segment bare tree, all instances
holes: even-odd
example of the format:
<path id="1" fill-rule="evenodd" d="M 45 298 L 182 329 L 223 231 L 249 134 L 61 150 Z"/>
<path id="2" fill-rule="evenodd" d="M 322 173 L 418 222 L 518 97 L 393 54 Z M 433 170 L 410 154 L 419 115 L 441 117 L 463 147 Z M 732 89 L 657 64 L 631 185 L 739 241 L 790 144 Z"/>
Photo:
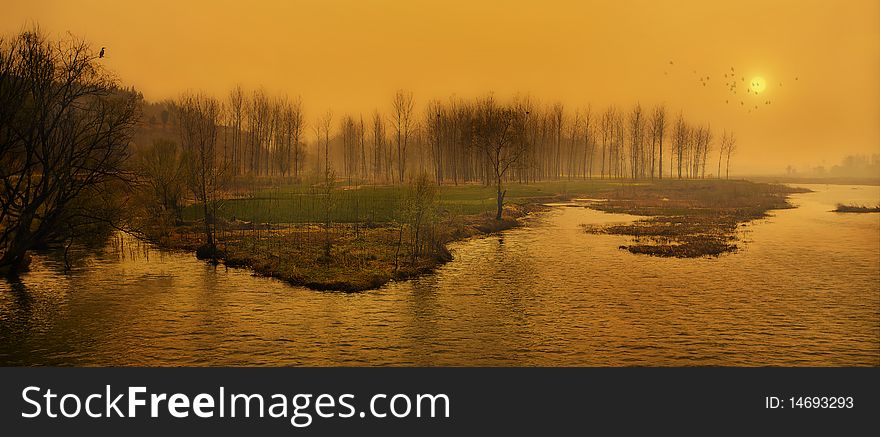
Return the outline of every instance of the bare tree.
<path id="1" fill-rule="evenodd" d="M 551 113 L 551 117 L 554 133 L 555 147 L 554 160 L 552 164 L 554 179 L 558 179 L 561 171 L 561 152 L 562 134 L 565 120 L 564 107 L 561 103 L 557 103 L 552 106 Z"/>
<path id="2" fill-rule="evenodd" d="M 368 163 L 366 147 L 366 129 L 364 120 L 362 115 L 361 115 L 357 124 L 356 130 L 356 134 L 360 152 L 359 160 L 360 166 L 360 178 L 365 180 L 368 176 L 368 170 L 367 172 Z"/>
<path id="3" fill-rule="evenodd" d="M 217 155 L 218 126 L 222 115 L 222 104 L 215 98 L 202 94 L 184 94 L 177 101 L 176 110 L 186 171 L 187 186 L 195 198 L 202 206 L 204 217 L 204 229 L 206 237 L 206 244 L 200 248 L 199 255 L 204 258 L 216 258 L 218 254 L 216 243 L 216 214 L 226 180 L 227 172 L 226 164 Z"/>
<path id="4" fill-rule="evenodd" d="M 534 108 L 534 104 L 532 98 L 527 95 L 517 95 L 512 102 L 511 106 L 517 113 L 522 115 L 522 120 L 517 126 L 518 130 L 516 137 L 519 142 L 518 147 L 522 149 L 522 154 L 512 170 L 516 173 L 513 176 L 518 179 L 520 183 L 524 183 L 532 179 L 533 177 L 536 150 L 532 147 L 533 143 L 530 140 L 530 129 L 534 130 L 534 124 L 532 120 Z"/>
<path id="5" fill-rule="evenodd" d="M 701 130 L 701 136 L 699 140 L 699 145 L 700 149 L 699 154 L 700 159 L 699 163 L 700 169 L 700 177 L 705 179 L 705 173 L 709 155 L 712 147 L 713 136 L 712 132 L 711 125 L 708 125 Z"/>
<path id="6" fill-rule="evenodd" d="M 136 156 L 136 166 L 148 195 L 150 201 L 146 209 L 153 217 L 158 218 L 161 223 L 180 224 L 185 193 L 185 168 L 179 146 L 176 142 L 165 139 L 157 139 L 148 147 L 140 151 Z"/>
<path id="7" fill-rule="evenodd" d="M 413 119 L 414 103 L 412 91 L 398 90 L 395 94 L 392 102 L 394 113 L 394 125 L 396 134 L 398 177 L 398 183 L 403 183 L 405 173 L 407 148 L 413 128 Z"/>
<path id="8" fill-rule="evenodd" d="M 101 200 L 106 193 L 105 184 L 128 179 L 123 170 L 133 129 L 139 115 L 136 93 L 120 90 L 112 77 L 100 64 L 97 56 L 87 43 L 72 37 L 56 42 L 50 41 L 36 28 L 6 40 L 0 39 L 0 174 L 2 181 L 0 192 L 0 270 L 15 272 L 27 267 L 30 249 L 58 239 L 60 230 L 74 227 L 77 217 L 87 217 L 91 220 L 103 220 L 100 209 L 105 202 L 83 202 L 89 198 Z M 91 208 L 75 208 L 76 204 L 91 203 Z"/>
<path id="9" fill-rule="evenodd" d="M 228 117 L 228 128 L 232 130 L 231 141 L 231 170 L 233 175 L 238 175 L 241 170 L 241 155 L 243 152 L 242 137 L 244 125 L 245 97 L 241 86 L 236 86 L 230 93 L 228 99 L 229 106 Z"/>
<path id="10" fill-rule="evenodd" d="M 408 224 L 410 229 L 411 263 L 415 263 L 418 257 L 425 255 L 429 251 L 436 251 L 436 246 L 432 240 L 433 230 L 436 220 L 437 198 L 437 189 L 426 173 L 422 173 L 411 181 L 405 200 L 403 210 L 404 221 Z"/>
<path id="11" fill-rule="evenodd" d="M 385 135 L 386 137 L 384 122 L 382 117 L 378 110 L 375 110 L 373 115 L 372 128 L 371 132 L 373 151 L 373 178 L 378 181 L 383 174 L 384 174 L 382 170 L 385 153 Z"/>
<path id="12" fill-rule="evenodd" d="M 614 160 L 614 165 L 612 168 L 620 179 L 625 175 L 625 140 L 626 134 L 625 119 L 625 115 L 622 111 L 615 113 L 614 122 L 613 152 Z"/>
<path id="13" fill-rule="evenodd" d="M 588 105 L 584 112 L 584 128 L 583 132 L 584 136 L 583 174 L 583 178 L 592 178 L 592 168 L 595 143 L 593 136 L 594 123 L 592 111 L 592 107 Z"/>
<path id="14" fill-rule="evenodd" d="M 657 106 L 652 115 L 651 125 L 652 137 L 652 148 L 651 155 L 652 159 L 651 176 L 653 178 L 655 173 L 654 168 L 654 158 L 655 154 L 654 150 L 655 142 L 659 147 L 659 157 L 657 160 L 658 178 L 663 179 L 663 142 L 666 132 L 666 109 L 664 105 Z"/>
<path id="15" fill-rule="evenodd" d="M 644 175 L 644 148 L 643 142 L 644 138 L 645 118 L 640 104 L 637 103 L 630 114 L 629 118 L 630 138 L 630 151 L 631 175 L 634 180 Z"/>
<path id="16" fill-rule="evenodd" d="M 253 92 L 252 98 L 248 103 L 248 123 L 249 143 L 251 151 L 250 166 L 251 173 L 255 176 L 262 174 L 268 174 L 269 162 L 268 156 L 269 148 L 268 143 L 271 139 L 272 133 L 271 107 L 269 98 L 264 90 L 260 89 Z"/>
<path id="17" fill-rule="evenodd" d="M 342 137 L 343 173 L 344 177 L 348 179 L 350 186 L 352 181 L 352 177 L 358 167 L 357 162 L 357 129 L 355 119 L 350 115 L 345 115 L 340 122 L 340 133 Z"/>
<path id="18" fill-rule="evenodd" d="M 299 180 L 299 172 L 302 166 L 303 157 L 302 146 L 301 144 L 305 123 L 303 115 L 302 102 L 301 98 L 297 96 L 288 107 L 285 118 L 287 127 L 288 137 L 288 144 L 287 149 L 288 155 L 287 159 L 292 169 L 294 178 Z"/>
<path id="19" fill-rule="evenodd" d="M 570 181 L 575 174 L 575 166 L 577 162 L 576 156 L 577 144 L 577 140 L 580 136 L 581 114 L 579 110 L 575 110 L 574 114 L 569 127 L 570 129 L 569 134 L 570 138 L 569 147 L 567 171 L 567 176 Z"/>
<path id="20" fill-rule="evenodd" d="M 727 137 L 726 146 L 723 146 L 723 151 L 726 155 L 726 178 L 729 179 L 730 159 L 732 154 L 736 151 L 737 145 L 737 141 L 736 137 L 732 131 Z M 720 172 L 720 166 L 719 168 L 719 174 Z"/>
<path id="21" fill-rule="evenodd" d="M 436 184 L 441 185 L 443 178 L 443 172 L 442 127 L 442 107 L 439 101 L 433 100 L 428 103 L 425 109 L 424 122 L 428 135 L 431 139 L 431 155 L 434 166 Z"/>
<path id="22" fill-rule="evenodd" d="M 611 141 L 611 138 L 613 134 L 613 124 L 615 115 L 615 111 L 613 107 L 608 107 L 602 116 L 601 122 L 602 144 L 602 160 L 600 177 L 604 179 L 606 167 L 606 151 L 607 147 Z"/>
<path id="23" fill-rule="evenodd" d="M 325 237 L 324 246 L 324 259 L 329 260 L 331 255 L 332 243 L 331 233 L 332 223 L 333 195 L 336 176 L 332 167 L 330 156 L 330 131 L 333 116 L 332 111 L 328 110 L 319 120 L 317 124 L 319 134 L 323 132 L 324 166 L 324 222 L 324 233 Z"/>
<path id="24" fill-rule="evenodd" d="M 513 107 L 499 107 L 491 95 L 481 101 L 476 114 L 477 129 L 479 140 L 479 145 L 490 165 L 494 184 L 496 188 L 497 200 L 496 220 L 502 220 L 503 202 L 506 192 L 502 187 L 504 175 L 510 167 L 519 160 L 524 149 L 516 138 L 521 129 L 518 123 L 523 123 L 525 119 L 524 114 L 519 114 Z"/>
<path id="25" fill-rule="evenodd" d="M 685 150 L 687 146 L 689 132 L 689 128 L 681 112 L 676 121 L 673 132 L 673 144 L 675 155 L 677 159 L 677 172 L 678 180 L 682 178 L 683 161 Z"/>

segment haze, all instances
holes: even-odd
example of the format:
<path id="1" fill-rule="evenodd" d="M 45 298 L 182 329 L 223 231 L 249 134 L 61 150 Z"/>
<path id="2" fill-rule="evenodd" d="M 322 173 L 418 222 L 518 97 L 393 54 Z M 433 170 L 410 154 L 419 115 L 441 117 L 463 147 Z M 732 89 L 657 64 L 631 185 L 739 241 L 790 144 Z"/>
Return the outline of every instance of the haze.
<path id="1" fill-rule="evenodd" d="M 106 65 L 117 73 L 124 84 L 138 87 L 149 101 L 174 97 L 193 88 L 223 96 L 236 84 L 302 96 L 308 119 L 330 107 L 337 113 L 388 110 L 395 89 L 411 88 L 419 105 L 432 98 L 481 95 L 491 90 L 502 97 L 526 92 L 544 101 L 561 100 L 568 107 L 665 103 L 674 113 L 681 109 L 695 122 L 710 122 L 715 129 L 734 129 L 740 139 L 738 170 L 742 173 L 780 173 L 786 166 L 835 165 L 845 154 L 880 154 L 880 3 L 873 1 L 738 1 L 734 2 L 568 1 L 286 1 L 268 2 L 188 1 L 115 2 L 111 1 L 6 1 L 0 27 L 5 36 L 35 23 L 54 36 L 68 31 L 107 49 Z M 746 81 L 763 76 L 767 87 L 760 96 L 730 96 L 723 76 L 732 66 Z M 708 75 L 707 87 L 698 80 Z M 762 104 L 750 113 L 744 108 Z"/>

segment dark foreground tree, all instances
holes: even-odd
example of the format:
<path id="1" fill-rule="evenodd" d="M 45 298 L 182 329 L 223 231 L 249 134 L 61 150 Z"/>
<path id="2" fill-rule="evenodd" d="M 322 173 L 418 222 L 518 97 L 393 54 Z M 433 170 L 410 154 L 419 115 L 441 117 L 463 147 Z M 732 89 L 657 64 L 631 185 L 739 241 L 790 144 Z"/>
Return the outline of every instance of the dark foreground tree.
<path id="1" fill-rule="evenodd" d="M 121 91 L 113 78 L 101 65 L 98 56 L 87 43 L 71 37 L 60 41 L 51 41 L 37 29 L 0 41 L 0 180 L 0 270 L 13 273 L 27 266 L 29 250 L 65 240 L 64 229 L 70 232 L 84 215 L 91 222 L 106 220 L 100 199 L 108 191 L 100 187 L 126 178 L 122 170 L 132 132 L 138 116 L 137 94 Z M 74 207 L 90 204 L 88 209 Z"/>

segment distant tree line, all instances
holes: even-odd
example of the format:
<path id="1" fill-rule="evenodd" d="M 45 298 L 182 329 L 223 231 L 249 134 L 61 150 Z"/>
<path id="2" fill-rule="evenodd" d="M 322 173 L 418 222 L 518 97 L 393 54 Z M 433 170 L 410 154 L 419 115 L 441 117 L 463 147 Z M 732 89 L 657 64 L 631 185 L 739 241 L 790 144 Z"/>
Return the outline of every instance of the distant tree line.
<path id="1" fill-rule="evenodd" d="M 492 185 L 496 178 L 492 157 L 486 154 L 481 119 L 488 98 L 516 116 L 517 157 L 503 177 L 506 181 L 528 182 L 581 178 L 651 179 L 720 177 L 729 173 L 730 156 L 736 148 L 733 132 L 716 139 L 712 126 L 689 122 L 681 112 L 672 118 L 664 104 L 645 109 L 640 103 L 628 108 L 613 106 L 598 111 L 589 105 L 568 110 L 562 103 L 541 104 L 528 96 L 519 96 L 501 104 L 492 96 L 468 100 L 455 97 L 427 101 L 418 115 L 412 92 L 400 90 L 392 98 L 386 114 L 377 108 L 370 114 L 343 114 L 334 124 L 332 113 L 327 113 L 308 126 L 301 98 L 271 97 L 263 89 L 249 93 L 236 86 L 225 99 L 217 101 L 221 108 L 218 124 L 218 158 L 227 165 L 230 177 L 275 176 L 299 180 L 306 176 L 306 171 L 321 175 L 325 166 L 333 165 L 337 176 L 351 182 L 402 184 L 414 175 L 428 172 L 437 183 L 454 184 L 476 182 Z M 161 114 L 172 113 L 173 102 L 167 102 Z M 712 172 L 713 155 L 721 165 Z M 176 120 L 162 122 L 176 126 Z"/>
<path id="2" fill-rule="evenodd" d="M 688 122 L 681 111 L 672 121 L 664 104 L 646 110 L 640 103 L 628 109 L 611 106 L 599 112 L 588 106 L 568 111 L 562 103 L 542 105 L 528 96 L 518 96 L 507 102 L 499 102 L 493 95 L 469 100 L 452 97 L 446 101 L 430 100 L 418 116 L 412 91 L 399 90 L 392 97 L 386 115 L 376 108 L 370 116 L 344 114 L 335 125 L 330 111 L 312 123 L 311 138 L 307 138 L 303 106 L 300 98 L 270 97 L 263 89 L 248 93 L 236 86 L 224 101 L 213 99 L 218 109 L 217 165 L 227 177 L 284 177 L 301 181 L 307 167 L 318 180 L 332 167 L 334 176 L 352 183 L 403 184 L 416 175 L 429 174 L 437 184 L 481 183 L 498 187 L 499 210 L 504 197 L 503 182 L 525 183 L 546 180 L 603 178 L 624 179 L 704 178 L 712 174 L 711 154 L 718 154 L 716 177 L 729 174 L 730 158 L 737 144 L 733 134 L 726 131 L 717 142 L 711 126 Z M 180 106 L 179 102 L 171 102 L 171 108 Z"/>
<path id="3" fill-rule="evenodd" d="M 786 173 L 790 176 L 818 177 L 823 178 L 829 177 L 834 178 L 863 178 L 876 179 L 880 178 L 880 154 L 872 154 L 870 155 L 847 155 L 837 164 L 827 167 L 823 165 L 815 166 L 799 172 L 791 165 L 787 166 Z"/>

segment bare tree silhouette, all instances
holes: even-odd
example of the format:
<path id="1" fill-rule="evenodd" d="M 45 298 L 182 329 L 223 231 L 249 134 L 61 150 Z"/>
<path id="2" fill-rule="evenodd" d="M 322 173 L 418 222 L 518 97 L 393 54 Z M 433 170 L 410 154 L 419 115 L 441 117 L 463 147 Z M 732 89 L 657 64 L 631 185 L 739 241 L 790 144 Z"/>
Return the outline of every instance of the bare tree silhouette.
<path id="1" fill-rule="evenodd" d="M 12 272 L 25 268 L 28 262 L 28 250 L 61 238 L 61 230 L 74 227 L 77 217 L 101 221 L 100 202 L 88 209 L 76 208 L 86 197 L 101 198 L 103 186 L 114 181 L 129 180 L 122 166 L 128 155 L 128 144 L 139 115 L 137 94 L 120 90 L 112 76 L 99 65 L 88 44 L 72 37 L 57 42 L 48 40 L 37 28 L 0 42 L 0 175 L 3 181 L 0 193 L 0 269 Z"/>

